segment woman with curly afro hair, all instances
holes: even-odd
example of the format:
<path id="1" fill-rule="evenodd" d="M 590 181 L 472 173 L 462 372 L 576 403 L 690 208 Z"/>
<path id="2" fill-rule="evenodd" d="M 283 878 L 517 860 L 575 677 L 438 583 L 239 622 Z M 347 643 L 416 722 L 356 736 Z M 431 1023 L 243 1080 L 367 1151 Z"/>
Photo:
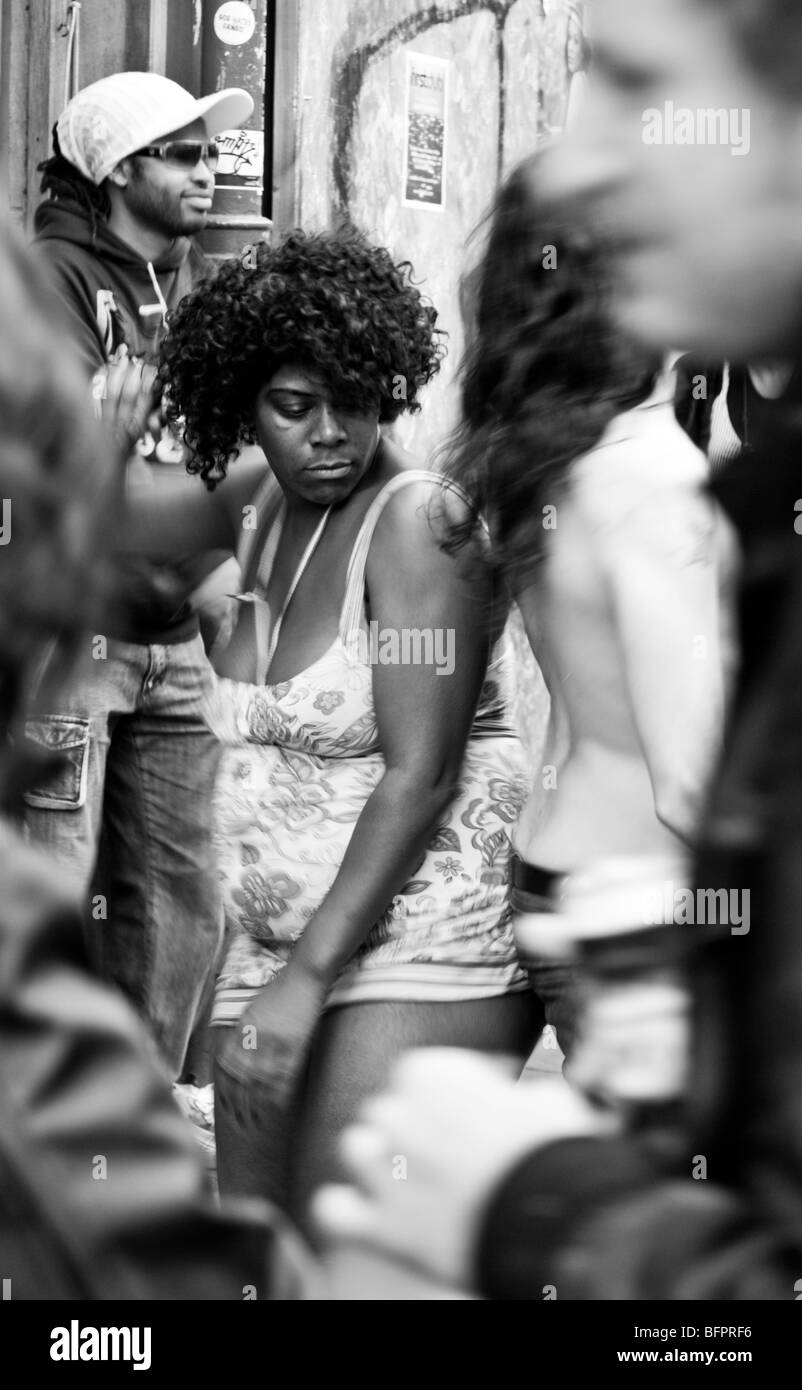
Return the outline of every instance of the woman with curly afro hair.
<path id="1" fill-rule="evenodd" d="M 350 230 L 309 235 L 296 231 L 275 247 L 250 251 L 184 300 L 172 320 L 161 367 L 162 382 L 207 486 L 174 506 L 155 493 L 140 539 L 151 549 L 235 545 L 243 577 L 239 623 L 221 658 L 208 720 L 224 745 L 216 802 L 217 844 L 228 940 L 212 1020 L 219 1028 L 214 1083 L 220 1191 L 259 1194 L 289 1206 L 302 1224 L 310 1191 L 338 1174 L 337 1139 L 364 1099 L 382 1088 L 394 1058 L 415 1044 L 470 1046 L 524 1059 L 533 1045 L 533 1007 L 510 934 L 506 879 L 509 833 L 525 797 L 524 753 L 507 716 L 509 662 L 487 567 L 443 552 L 440 518 L 464 522 L 468 508 L 458 488 L 416 465 L 381 429 L 418 403 L 443 354 L 435 312 L 413 284 L 411 268 Z M 257 442 L 270 465 L 237 460 L 242 445 Z"/>

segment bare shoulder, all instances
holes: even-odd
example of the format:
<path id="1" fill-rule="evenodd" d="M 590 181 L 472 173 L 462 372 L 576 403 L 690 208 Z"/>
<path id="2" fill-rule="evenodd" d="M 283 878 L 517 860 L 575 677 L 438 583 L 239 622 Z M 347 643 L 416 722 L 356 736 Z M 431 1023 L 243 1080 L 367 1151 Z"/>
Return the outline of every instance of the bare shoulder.
<path id="1" fill-rule="evenodd" d="M 650 419 L 639 420 L 635 411 L 620 419 L 622 427 L 610 429 L 592 450 L 577 460 L 571 474 L 571 498 L 590 525 L 620 521 L 630 513 L 661 506 L 686 507 L 691 511 L 701 509 L 712 513 L 713 507 L 705 492 L 708 473 L 706 460 L 676 421 L 670 408 L 659 408 Z M 631 430 L 627 429 L 624 420 L 635 416 Z"/>
<path id="2" fill-rule="evenodd" d="M 423 517 L 431 521 L 436 519 L 446 525 L 462 523 L 471 513 L 470 503 L 458 485 L 444 476 L 440 470 L 430 466 L 393 441 L 383 437 L 381 449 L 380 488 L 400 477 L 419 475 L 394 489 L 393 495 L 385 501 L 379 526 L 418 521 Z"/>

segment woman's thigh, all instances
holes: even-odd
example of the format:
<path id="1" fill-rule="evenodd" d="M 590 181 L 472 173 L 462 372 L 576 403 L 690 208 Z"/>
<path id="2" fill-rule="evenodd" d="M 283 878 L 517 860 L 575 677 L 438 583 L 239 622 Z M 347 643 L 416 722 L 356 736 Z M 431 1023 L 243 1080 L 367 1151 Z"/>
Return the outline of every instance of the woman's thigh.
<path id="1" fill-rule="evenodd" d="M 470 1048 L 510 1058 L 514 1066 L 522 1067 L 533 1048 L 544 1023 L 542 1005 L 528 992 L 446 1004 L 394 1001 L 343 1006 L 327 1011 L 322 1021 L 311 1060 L 299 1124 L 293 1148 L 292 1177 L 292 1207 L 297 1220 L 303 1225 L 306 1206 L 317 1185 L 344 1177 L 337 1151 L 340 1132 L 356 1118 L 363 1100 L 384 1090 L 393 1064 L 407 1048 L 426 1046 L 449 1046 Z"/>

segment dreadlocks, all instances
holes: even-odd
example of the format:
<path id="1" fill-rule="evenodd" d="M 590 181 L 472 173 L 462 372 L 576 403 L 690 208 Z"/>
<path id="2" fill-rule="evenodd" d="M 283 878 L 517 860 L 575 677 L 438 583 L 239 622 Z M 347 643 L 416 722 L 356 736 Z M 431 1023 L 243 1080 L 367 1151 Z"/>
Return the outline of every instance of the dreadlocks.
<path id="1" fill-rule="evenodd" d="M 81 174 L 79 170 L 63 156 L 60 147 L 55 125 L 52 132 L 53 155 L 38 165 L 38 171 L 42 173 L 41 194 L 49 194 L 52 199 L 78 202 L 88 215 L 93 238 L 97 233 L 98 219 L 106 221 L 110 215 L 111 205 L 104 183 L 98 186 Z"/>

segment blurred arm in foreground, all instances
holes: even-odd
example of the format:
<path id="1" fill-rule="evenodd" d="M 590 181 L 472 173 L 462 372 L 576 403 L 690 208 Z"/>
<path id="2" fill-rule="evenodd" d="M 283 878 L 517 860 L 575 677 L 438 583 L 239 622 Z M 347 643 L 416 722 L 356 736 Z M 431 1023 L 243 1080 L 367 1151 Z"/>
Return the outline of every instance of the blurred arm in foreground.
<path id="1" fill-rule="evenodd" d="M 13 822 L 40 753 L 24 740 L 25 717 L 54 696 L 68 676 L 88 630 L 93 631 L 110 585 L 106 549 L 119 517 L 117 480 L 100 465 L 108 446 L 93 418 L 86 385 L 52 333 L 53 308 L 17 243 L 0 228 L 0 492 L 4 500 L 0 558 L 0 1139 L 0 1249 L 12 1299 L 231 1299 L 297 1296 L 306 1258 L 297 1243 L 279 1236 L 276 1218 L 264 1204 L 217 1209 L 190 1127 L 177 1112 L 145 1033 L 126 1001 L 91 977 L 84 953 L 79 914 L 54 863 L 25 843 Z"/>

